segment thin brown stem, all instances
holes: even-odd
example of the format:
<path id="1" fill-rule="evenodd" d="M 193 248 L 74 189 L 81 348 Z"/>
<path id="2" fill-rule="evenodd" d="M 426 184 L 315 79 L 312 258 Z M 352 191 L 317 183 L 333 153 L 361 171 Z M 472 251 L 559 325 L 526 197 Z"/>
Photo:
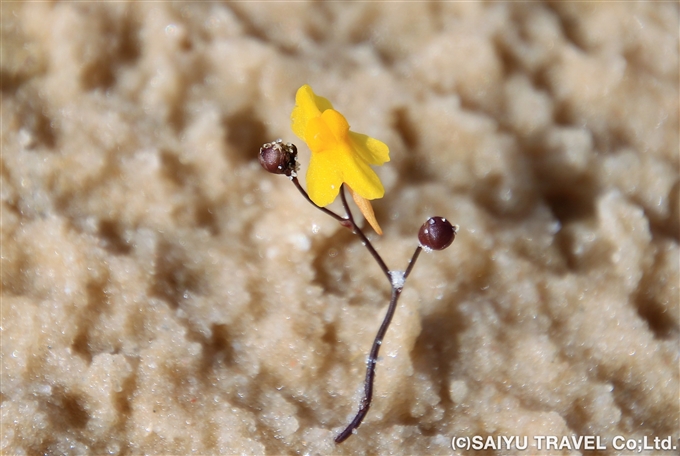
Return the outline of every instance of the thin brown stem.
<path id="1" fill-rule="evenodd" d="M 358 412 L 348 426 L 339 434 L 335 437 L 335 442 L 339 444 L 351 436 L 360 425 L 368 412 L 372 401 L 373 390 L 375 377 L 375 370 L 379 352 L 381 346 L 387 330 L 393 318 L 397 305 L 397 303 L 403 289 L 403 283 L 399 287 L 391 279 L 392 289 L 392 295 L 387 312 L 373 342 L 369 357 L 367 361 L 367 366 L 366 375 L 364 383 L 364 395 L 361 401 Z M 419 245 L 415 250 L 404 273 L 404 281 L 412 270 L 422 249 Z M 394 271 L 391 273 L 398 273 L 398 271 Z"/>
<path id="2" fill-rule="evenodd" d="M 313 202 L 306 191 L 302 187 L 297 178 L 298 177 L 291 177 L 292 182 L 293 182 L 299 191 L 306 199 L 309 202 L 318 209 L 340 222 L 344 223 L 346 219 L 339 215 L 329 210 L 324 207 L 319 206 Z"/>
<path id="3" fill-rule="evenodd" d="M 417 260 L 419 256 L 422 251 L 422 248 L 419 244 L 415 250 L 404 274 L 404 279 L 406 279 L 409 275 L 415 265 L 415 263 Z"/>
<path id="4" fill-rule="evenodd" d="M 411 272 L 422 249 L 419 245 L 414 252 L 405 271 L 391 271 L 363 232 L 358 226 L 355 221 L 346 198 L 344 183 L 340 191 L 342 203 L 346 213 L 345 218 L 313 202 L 296 177 L 291 177 L 291 179 L 300 192 L 310 203 L 323 212 L 337 220 L 344 226 L 350 228 L 361 238 L 362 242 L 390 282 L 392 289 L 391 297 L 386 314 L 374 339 L 367 362 L 366 372 L 364 384 L 364 394 L 360 404 L 359 409 L 354 418 L 346 428 L 335 437 L 335 442 L 339 444 L 355 433 L 367 414 L 371 405 L 379 351 L 396 309 L 398 300 L 402 292 L 404 281 Z"/>
<path id="5" fill-rule="evenodd" d="M 378 264 L 387 278 L 391 282 L 390 271 L 381 257 L 372 245 L 361 229 L 359 228 L 354 219 L 348 204 L 345 193 L 345 184 L 343 184 L 340 192 L 343 205 L 347 215 L 347 220 L 352 224 L 353 232 L 361 238 L 362 242 Z"/>
<path id="6" fill-rule="evenodd" d="M 372 399 L 376 365 L 380 348 L 384 337 L 394 315 L 399 297 L 403 289 L 393 287 L 391 299 L 388 308 L 387 312 L 373 342 L 373 343 L 367 363 L 366 375 L 364 385 L 364 395 L 361 401 L 359 409 L 356 415 L 350 424 L 339 434 L 335 437 L 335 442 L 339 444 L 351 436 L 360 425 L 368 412 Z"/>

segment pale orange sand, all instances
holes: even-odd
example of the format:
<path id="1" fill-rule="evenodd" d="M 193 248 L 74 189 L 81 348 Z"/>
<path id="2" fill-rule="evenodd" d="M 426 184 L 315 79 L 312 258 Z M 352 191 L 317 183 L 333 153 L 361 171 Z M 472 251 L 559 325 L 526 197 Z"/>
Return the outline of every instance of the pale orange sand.
<path id="1" fill-rule="evenodd" d="M 1 454 L 451 454 L 452 436 L 528 436 L 530 448 L 522 454 L 537 454 L 535 436 L 599 436 L 613 455 L 613 436 L 679 439 L 679 340 L 678 5 L 673 3 L 266 3 L 2 3 L 2 363 Z M 357 435 L 338 447 L 332 440 L 355 413 L 361 393 L 366 355 L 387 306 L 389 284 L 356 237 L 307 203 L 285 177 L 267 174 L 256 161 L 260 144 L 280 137 L 299 145 L 303 179 L 310 152 L 289 130 L 295 90 L 305 82 L 334 103 L 355 129 L 388 143 L 392 161 L 378 169 L 387 193 L 373 204 L 385 234 L 373 240 L 389 266 L 402 270 L 416 245 L 417 228 L 431 215 L 445 216 L 461 228 L 449 250 L 422 255 L 406 286 L 381 352 L 373 407 Z"/>

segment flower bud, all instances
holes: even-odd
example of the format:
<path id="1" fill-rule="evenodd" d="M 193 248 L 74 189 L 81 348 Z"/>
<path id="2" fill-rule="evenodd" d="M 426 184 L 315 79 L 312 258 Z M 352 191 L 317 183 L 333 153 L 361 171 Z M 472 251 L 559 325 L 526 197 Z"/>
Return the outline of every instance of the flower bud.
<path id="1" fill-rule="evenodd" d="M 268 172 L 276 174 L 284 174 L 291 177 L 294 177 L 298 168 L 297 159 L 297 150 L 296 146 L 290 143 L 283 144 L 283 140 L 279 139 L 271 143 L 266 143 L 260 148 L 259 157 L 259 161 L 262 167 Z"/>
<path id="2" fill-rule="evenodd" d="M 427 251 L 432 250 L 442 250 L 448 247 L 454 241 L 459 226 L 452 226 L 449 221 L 442 217 L 431 217 L 421 227 L 418 234 L 418 239 L 421 247 Z"/>

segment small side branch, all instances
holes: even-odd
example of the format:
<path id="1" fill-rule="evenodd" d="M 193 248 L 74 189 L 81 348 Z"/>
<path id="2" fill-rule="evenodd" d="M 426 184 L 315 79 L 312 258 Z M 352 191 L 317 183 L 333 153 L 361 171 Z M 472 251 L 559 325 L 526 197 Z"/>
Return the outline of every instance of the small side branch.
<path id="1" fill-rule="evenodd" d="M 298 177 L 290 177 L 291 180 L 295 185 L 299 191 L 305 198 L 307 201 L 315 207 L 343 224 L 346 220 L 346 219 L 335 213 L 323 207 L 316 205 L 311 199 L 306 191 L 302 187 L 297 178 Z"/>
<path id="2" fill-rule="evenodd" d="M 347 201 L 345 193 L 345 184 L 343 184 L 340 192 L 343 205 L 347 215 L 347 219 L 351 224 L 354 233 L 358 235 L 361 238 L 362 242 L 378 264 L 387 278 L 387 279 L 391 281 L 389 270 L 382 258 L 377 252 L 363 232 L 355 222 Z"/>

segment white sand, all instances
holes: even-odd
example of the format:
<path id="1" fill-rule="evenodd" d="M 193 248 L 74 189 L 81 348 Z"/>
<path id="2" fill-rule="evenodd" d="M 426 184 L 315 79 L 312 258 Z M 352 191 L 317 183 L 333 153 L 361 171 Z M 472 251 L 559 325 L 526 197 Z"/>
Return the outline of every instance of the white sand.
<path id="1" fill-rule="evenodd" d="M 451 454 L 452 436 L 529 436 L 599 436 L 613 455 L 612 438 L 679 437 L 679 340 L 678 5 L 673 3 L 531 4 L 489 3 L 252 3 L 27 4 L 2 2 L 2 363 L 1 454 L 293 454 L 342 453 Z M 387 195 L 373 204 L 385 235 L 373 241 L 391 268 L 403 270 L 416 244 L 419 226 L 431 215 L 443 215 L 461 228 L 450 249 L 422 255 L 408 281 L 381 351 L 374 404 L 357 435 L 337 447 L 332 440 L 354 414 L 360 397 L 366 356 L 386 308 L 390 285 L 356 237 L 307 203 L 285 177 L 266 174 L 256 161 L 260 144 L 280 137 L 299 145 L 303 179 L 310 152 L 289 130 L 295 90 L 305 82 L 332 101 L 356 130 L 381 139 L 391 147 L 391 162 L 378 169 Z"/>

